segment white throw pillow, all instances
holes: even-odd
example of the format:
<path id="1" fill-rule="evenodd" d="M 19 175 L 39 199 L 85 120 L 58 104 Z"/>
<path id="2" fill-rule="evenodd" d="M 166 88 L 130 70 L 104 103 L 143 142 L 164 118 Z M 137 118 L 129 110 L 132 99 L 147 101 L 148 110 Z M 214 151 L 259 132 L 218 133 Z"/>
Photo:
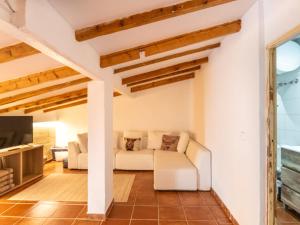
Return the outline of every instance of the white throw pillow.
<path id="1" fill-rule="evenodd" d="M 171 132 L 159 131 L 149 131 L 148 134 L 148 144 L 147 148 L 149 149 L 158 150 L 161 148 L 162 143 L 162 139 L 163 135 L 169 135 L 170 133 Z"/>
<path id="2" fill-rule="evenodd" d="M 80 134 L 77 134 L 79 142 L 80 149 L 82 153 L 87 153 L 88 151 L 88 133 L 84 133 Z"/>
<path id="3" fill-rule="evenodd" d="M 177 147 L 177 151 L 180 153 L 185 153 L 186 150 L 189 142 L 189 134 L 186 132 L 181 132 L 180 135 L 179 141 Z"/>

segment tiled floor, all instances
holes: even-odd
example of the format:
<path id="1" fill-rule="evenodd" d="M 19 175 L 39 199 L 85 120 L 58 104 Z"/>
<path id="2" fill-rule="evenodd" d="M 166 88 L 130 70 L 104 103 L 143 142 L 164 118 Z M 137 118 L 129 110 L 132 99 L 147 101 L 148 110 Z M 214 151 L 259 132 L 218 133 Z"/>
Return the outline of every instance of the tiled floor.
<path id="1" fill-rule="evenodd" d="M 282 203 L 278 202 L 277 203 L 276 211 L 277 225 L 300 225 L 300 215 L 295 212 L 291 210 L 287 210 L 283 207 Z"/>
<path id="2" fill-rule="evenodd" d="M 136 177 L 127 203 L 115 203 L 106 221 L 102 221 L 94 218 L 89 218 L 86 214 L 86 204 L 80 204 L 56 202 L 13 202 L 9 201 L 4 198 L 0 199 L 0 225 L 13 225 L 17 224 L 28 225 L 119 225 L 232 225 L 210 192 L 166 192 L 153 190 L 153 172 L 134 172 Z M 50 164 L 45 169 L 45 175 L 54 172 L 73 172 L 61 169 L 61 164 Z M 117 172 L 120 173 L 132 173 L 130 172 Z"/>

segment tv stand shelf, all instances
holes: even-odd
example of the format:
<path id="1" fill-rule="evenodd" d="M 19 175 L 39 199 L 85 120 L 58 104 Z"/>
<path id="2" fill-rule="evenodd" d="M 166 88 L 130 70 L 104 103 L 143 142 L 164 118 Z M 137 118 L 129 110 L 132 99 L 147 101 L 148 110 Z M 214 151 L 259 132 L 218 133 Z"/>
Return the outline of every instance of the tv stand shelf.
<path id="1" fill-rule="evenodd" d="M 12 188 L 0 194 L 0 196 L 4 195 L 11 191 L 16 189 L 30 182 L 43 176 L 43 145 L 35 145 L 31 144 L 31 145 L 14 146 L 13 148 L 3 149 L 0 150 L 0 155 L 1 161 L 3 158 L 4 166 L 7 168 L 13 168 L 13 179 L 15 186 Z"/>

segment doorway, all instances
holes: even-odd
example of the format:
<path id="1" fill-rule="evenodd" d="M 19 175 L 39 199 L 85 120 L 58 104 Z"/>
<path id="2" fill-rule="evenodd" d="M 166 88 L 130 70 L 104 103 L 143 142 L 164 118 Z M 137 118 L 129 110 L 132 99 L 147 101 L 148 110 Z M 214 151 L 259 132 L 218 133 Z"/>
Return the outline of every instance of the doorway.
<path id="1" fill-rule="evenodd" d="M 268 109 L 267 128 L 268 141 L 267 150 L 267 172 L 268 176 L 267 183 L 267 219 L 268 225 L 300 224 L 300 26 L 282 37 L 268 47 L 268 57 L 269 61 L 267 89 L 267 111 Z"/>

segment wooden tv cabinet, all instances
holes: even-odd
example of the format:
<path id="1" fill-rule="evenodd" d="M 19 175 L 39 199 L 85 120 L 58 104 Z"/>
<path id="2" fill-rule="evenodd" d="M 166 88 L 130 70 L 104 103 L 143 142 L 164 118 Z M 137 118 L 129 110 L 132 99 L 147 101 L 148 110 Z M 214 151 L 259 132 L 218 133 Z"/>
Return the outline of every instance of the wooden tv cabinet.
<path id="1" fill-rule="evenodd" d="M 30 182 L 43 176 L 43 164 L 44 166 L 43 157 L 43 145 L 35 145 L 32 144 L 28 145 L 17 146 L 5 149 L 0 149 L 0 158 L 6 168 L 13 168 L 13 180 L 15 185 L 16 186 L 0 194 L 0 196 L 4 195 L 9 192 L 18 188 Z"/>

